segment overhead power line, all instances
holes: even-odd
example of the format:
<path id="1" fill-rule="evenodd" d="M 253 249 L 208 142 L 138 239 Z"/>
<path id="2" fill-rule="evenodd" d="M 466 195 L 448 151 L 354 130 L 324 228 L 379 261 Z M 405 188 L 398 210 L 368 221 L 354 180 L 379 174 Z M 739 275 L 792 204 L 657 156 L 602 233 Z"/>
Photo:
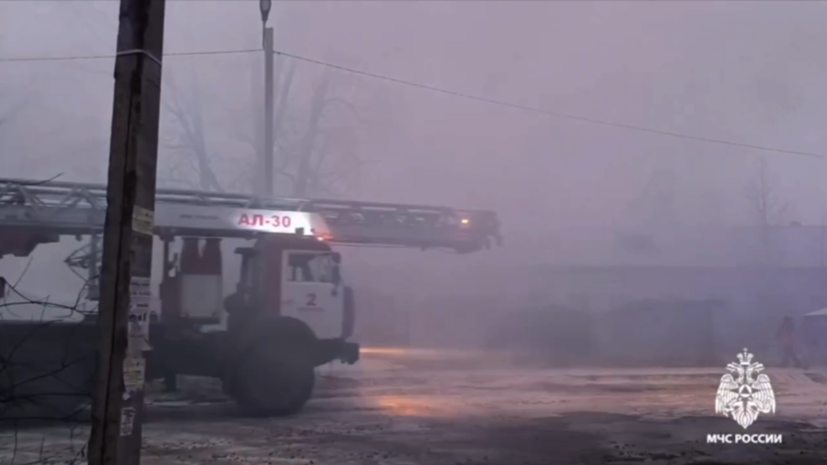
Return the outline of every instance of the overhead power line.
<path id="1" fill-rule="evenodd" d="M 276 51 L 277 54 L 298 60 L 368 77 L 379 79 L 443 94 L 534 113 L 548 116 L 625 129 L 671 137 L 736 147 L 755 150 L 826 159 L 827 155 L 812 152 L 800 151 L 737 142 L 720 139 L 689 135 L 647 127 L 607 121 L 564 113 L 546 110 L 538 108 L 489 98 L 441 88 L 415 82 L 368 72 L 284 52 Z"/>
<path id="2" fill-rule="evenodd" d="M 452 90 L 349 67 L 282 51 L 274 51 L 277 55 L 349 73 L 460 98 L 546 116 L 576 121 L 681 139 L 772 153 L 802 156 L 820 159 L 827 159 L 827 155 L 813 152 L 801 151 L 755 144 L 737 142 L 729 140 L 685 134 L 643 126 L 609 121 L 549 110 Z M 0 57 L 0 62 L 45 62 L 114 59 L 115 55 L 88 55 L 86 56 L 40 57 Z M 225 50 L 165 53 L 164 56 L 194 56 L 227 55 L 254 53 L 261 53 L 262 49 L 236 49 L 234 50 Z"/>
<path id="3" fill-rule="evenodd" d="M 93 60 L 99 60 L 114 59 L 116 55 L 82 55 L 78 56 L 46 57 L 0 57 L 0 62 L 49 62 L 70 61 Z M 256 52 L 260 53 L 262 49 L 237 49 L 235 50 L 196 51 L 190 52 L 172 52 L 164 53 L 164 56 L 197 56 L 220 55 L 229 55 L 251 53 Z"/>

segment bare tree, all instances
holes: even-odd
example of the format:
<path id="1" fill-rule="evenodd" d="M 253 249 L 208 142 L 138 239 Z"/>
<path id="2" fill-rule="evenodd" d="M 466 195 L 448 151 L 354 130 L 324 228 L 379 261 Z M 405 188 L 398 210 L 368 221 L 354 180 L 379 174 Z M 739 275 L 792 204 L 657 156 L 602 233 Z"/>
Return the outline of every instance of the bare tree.
<path id="1" fill-rule="evenodd" d="M 329 69 L 322 71 L 311 91 L 309 102 L 303 102 L 294 85 L 297 81 L 297 62 L 281 56 L 278 65 L 276 111 L 274 120 L 275 152 L 274 174 L 277 194 L 297 196 L 338 196 L 358 182 L 361 168 L 371 162 L 360 155 L 359 149 L 365 122 L 355 101 L 365 100 L 353 83 Z M 170 78 L 165 83 L 168 89 L 165 107 L 176 129 L 175 134 L 163 143 L 175 156 L 167 157 L 166 178 L 161 179 L 164 184 L 215 191 L 249 189 L 261 168 L 263 123 L 260 93 L 254 91 L 251 97 L 249 118 L 236 118 L 236 140 L 246 149 L 235 153 L 233 160 L 234 177 L 221 170 L 224 178 L 219 179 L 213 166 L 220 158 L 211 151 L 201 103 L 203 95 L 194 79 L 186 86 L 180 86 Z"/>
<path id="2" fill-rule="evenodd" d="M 654 259 L 660 256 L 662 251 L 657 242 L 657 238 L 664 230 L 677 224 L 676 214 L 675 187 L 679 179 L 671 168 L 658 168 L 651 173 L 646 183 L 637 195 L 626 206 L 627 215 L 631 230 L 638 232 L 615 232 L 615 239 L 620 249 L 632 255 Z"/>
<path id="3" fill-rule="evenodd" d="M 377 161 L 367 159 L 359 153 L 364 131 L 367 123 L 360 108 L 353 101 L 364 101 L 364 95 L 358 95 L 358 86 L 335 75 L 333 70 L 328 68 L 323 71 L 313 90 L 306 120 L 298 122 L 299 131 L 294 131 L 295 139 L 294 149 L 285 154 L 282 170 L 292 174 L 292 194 L 298 196 L 338 196 L 358 182 L 361 171 L 368 164 Z"/>
<path id="4" fill-rule="evenodd" d="M 0 102 L 4 102 L 0 107 L 0 137 L 4 137 L 5 133 L 12 122 L 21 115 L 29 101 L 28 98 L 19 98 L 15 99 L 11 98 L 11 92 L 0 94 Z"/>
<path id="5" fill-rule="evenodd" d="M 274 88 L 276 93 L 274 101 L 275 109 L 273 133 L 275 145 L 274 150 L 274 175 L 277 191 L 286 195 L 292 194 L 292 187 L 295 181 L 293 174 L 286 170 L 288 164 L 285 160 L 290 150 L 289 144 L 292 137 L 284 128 L 296 118 L 289 109 L 291 104 L 290 98 L 295 80 L 297 62 L 278 55 L 275 62 L 274 77 Z M 239 176 L 232 182 L 231 187 L 248 187 L 258 180 L 251 174 L 259 172 L 263 169 L 264 137 L 264 109 L 260 91 L 261 85 L 259 69 L 254 66 L 251 75 L 252 81 L 250 86 L 251 94 L 249 105 L 251 112 L 248 119 L 239 119 L 236 134 L 237 140 L 247 147 L 248 152 L 252 154 L 251 161 L 247 164 L 246 173 Z M 291 186 L 287 189 L 281 188 L 286 185 Z M 284 75 L 282 80 L 282 70 Z"/>
<path id="6" fill-rule="evenodd" d="M 91 401 L 91 390 L 95 367 L 95 345 L 83 342 L 93 339 L 94 326 L 80 322 L 83 313 L 92 309 L 83 302 L 82 292 L 71 302 L 56 302 L 49 298 L 41 299 L 17 288 L 26 271 L 13 283 L 0 279 L 0 372 L 0 443 L 12 446 L 0 449 L 0 463 L 80 463 L 85 453 L 88 414 Z M 68 439 L 58 440 L 56 444 L 51 441 L 60 430 L 54 429 L 46 430 L 20 429 L 31 424 L 53 424 L 57 422 L 68 429 Z M 51 442 L 45 447 L 47 439 Z"/>
<path id="7" fill-rule="evenodd" d="M 194 75 L 187 86 L 178 86 L 171 73 L 165 73 L 166 97 L 164 101 L 164 107 L 177 127 L 175 134 L 162 142 L 166 148 L 183 155 L 183 157 L 172 157 L 167 167 L 168 176 L 163 179 L 163 183 L 176 184 L 182 184 L 187 187 L 196 187 L 203 190 L 221 192 L 223 189 L 212 167 L 213 157 L 209 150 L 204 123 L 204 117 L 201 103 L 202 97 L 197 80 Z"/>
<path id="8" fill-rule="evenodd" d="M 665 226 L 673 226 L 677 221 L 675 211 L 677 207 L 676 194 L 676 187 L 680 180 L 676 173 L 671 168 L 658 168 L 651 173 L 646 183 L 639 192 L 626 206 L 627 212 L 631 220 L 639 226 L 647 230 L 658 229 Z"/>
<path id="9" fill-rule="evenodd" d="M 774 237 L 774 232 L 781 226 L 789 224 L 791 211 L 790 204 L 779 196 L 776 186 L 776 179 L 771 175 L 767 161 L 762 157 L 757 162 L 754 175 L 747 185 L 745 195 L 749 205 L 753 223 L 757 229 L 762 249 L 762 258 L 763 264 L 768 265 L 776 263 L 782 258 Z"/>

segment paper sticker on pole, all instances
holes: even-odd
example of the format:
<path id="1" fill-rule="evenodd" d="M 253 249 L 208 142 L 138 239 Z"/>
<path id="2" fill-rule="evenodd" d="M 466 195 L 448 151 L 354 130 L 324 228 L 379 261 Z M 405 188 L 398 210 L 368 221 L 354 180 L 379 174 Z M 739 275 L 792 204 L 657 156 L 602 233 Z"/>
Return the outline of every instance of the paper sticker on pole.
<path id="1" fill-rule="evenodd" d="M 141 357 L 135 357 L 127 356 L 124 361 L 123 368 L 125 391 L 124 400 L 129 399 L 135 392 L 144 390 L 145 380 L 145 374 L 146 360 Z"/>
<path id="2" fill-rule="evenodd" d="M 150 278 L 133 276 L 130 280 L 130 285 L 129 289 L 130 295 L 130 304 L 143 307 L 149 307 L 151 299 L 151 295 Z"/>
<path id="3" fill-rule="evenodd" d="M 139 357 L 145 352 L 152 349 L 148 342 L 150 323 L 149 319 L 150 313 L 149 304 L 144 305 L 140 305 L 130 302 L 128 321 L 128 355 Z"/>
<path id="4" fill-rule="evenodd" d="M 120 436 L 131 436 L 134 430 L 134 425 L 136 414 L 136 409 L 128 407 L 121 410 L 120 423 Z"/>
<path id="5" fill-rule="evenodd" d="M 154 212 L 136 205 L 134 207 L 132 219 L 132 230 L 137 233 L 151 236 L 153 234 L 154 222 Z"/>

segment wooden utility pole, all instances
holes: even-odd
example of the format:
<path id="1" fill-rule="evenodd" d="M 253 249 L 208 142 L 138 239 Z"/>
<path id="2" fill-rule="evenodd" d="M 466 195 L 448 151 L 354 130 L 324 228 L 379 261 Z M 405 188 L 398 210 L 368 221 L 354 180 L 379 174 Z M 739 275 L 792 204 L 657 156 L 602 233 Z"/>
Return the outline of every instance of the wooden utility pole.
<path id="1" fill-rule="evenodd" d="M 97 379 L 92 410 L 93 421 L 88 450 L 89 465 L 138 465 L 140 461 L 144 395 L 145 351 L 149 349 L 147 342 L 149 322 L 149 286 L 151 269 L 161 86 L 165 0 L 120 0 L 119 22 L 107 193 L 107 210 L 104 231 L 100 306 L 99 315 L 100 341 L 98 351 Z"/>
<path id="2" fill-rule="evenodd" d="M 274 180 L 274 153 L 275 149 L 274 124 L 274 111 L 275 101 L 274 78 L 274 30 L 270 27 L 265 27 L 264 32 L 264 61 L 265 65 L 264 74 L 265 111 L 264 126 L 264 133 L 265 139 L 264 143 L 263 164 L 263 177 L 262 190 L 259 195 L 268 196 L 273 196 Z"/>

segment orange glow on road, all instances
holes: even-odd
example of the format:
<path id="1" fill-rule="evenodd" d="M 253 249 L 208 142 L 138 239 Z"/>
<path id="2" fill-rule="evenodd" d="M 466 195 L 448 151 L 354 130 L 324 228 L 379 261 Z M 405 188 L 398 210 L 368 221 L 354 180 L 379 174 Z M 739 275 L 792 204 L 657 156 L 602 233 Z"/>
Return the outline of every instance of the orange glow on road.
<path id="1" fill-rule="evenodd" d="M 362 347 L 359 351 L 363 354 L 373 354 L 396 355 L 403 355 L 410 352 L 408 350 L 403 348 L 381 347 Z"/>
<path id="2" fill-rule="evenodd" d="M 413 396 L 401 395 L 384 395 L 375 397 L 374 396 L 373 401 L 381 410 L 390 415 L 395 416 L 441 417 L 458 415 L 458 412 L 462 411 L 461 406 L 457 399 L 449 397 L 437 395 L 417 395 Z"/>
<path id="3" fill-rule="evenodd" d="M 426 403 L 409 396 L 381 396 L 376 399 L 377 404 L 384 410 L 387 410 L 388 414 L 399 416 L 421 416 L 432 413 L 433 408 Z"/>

